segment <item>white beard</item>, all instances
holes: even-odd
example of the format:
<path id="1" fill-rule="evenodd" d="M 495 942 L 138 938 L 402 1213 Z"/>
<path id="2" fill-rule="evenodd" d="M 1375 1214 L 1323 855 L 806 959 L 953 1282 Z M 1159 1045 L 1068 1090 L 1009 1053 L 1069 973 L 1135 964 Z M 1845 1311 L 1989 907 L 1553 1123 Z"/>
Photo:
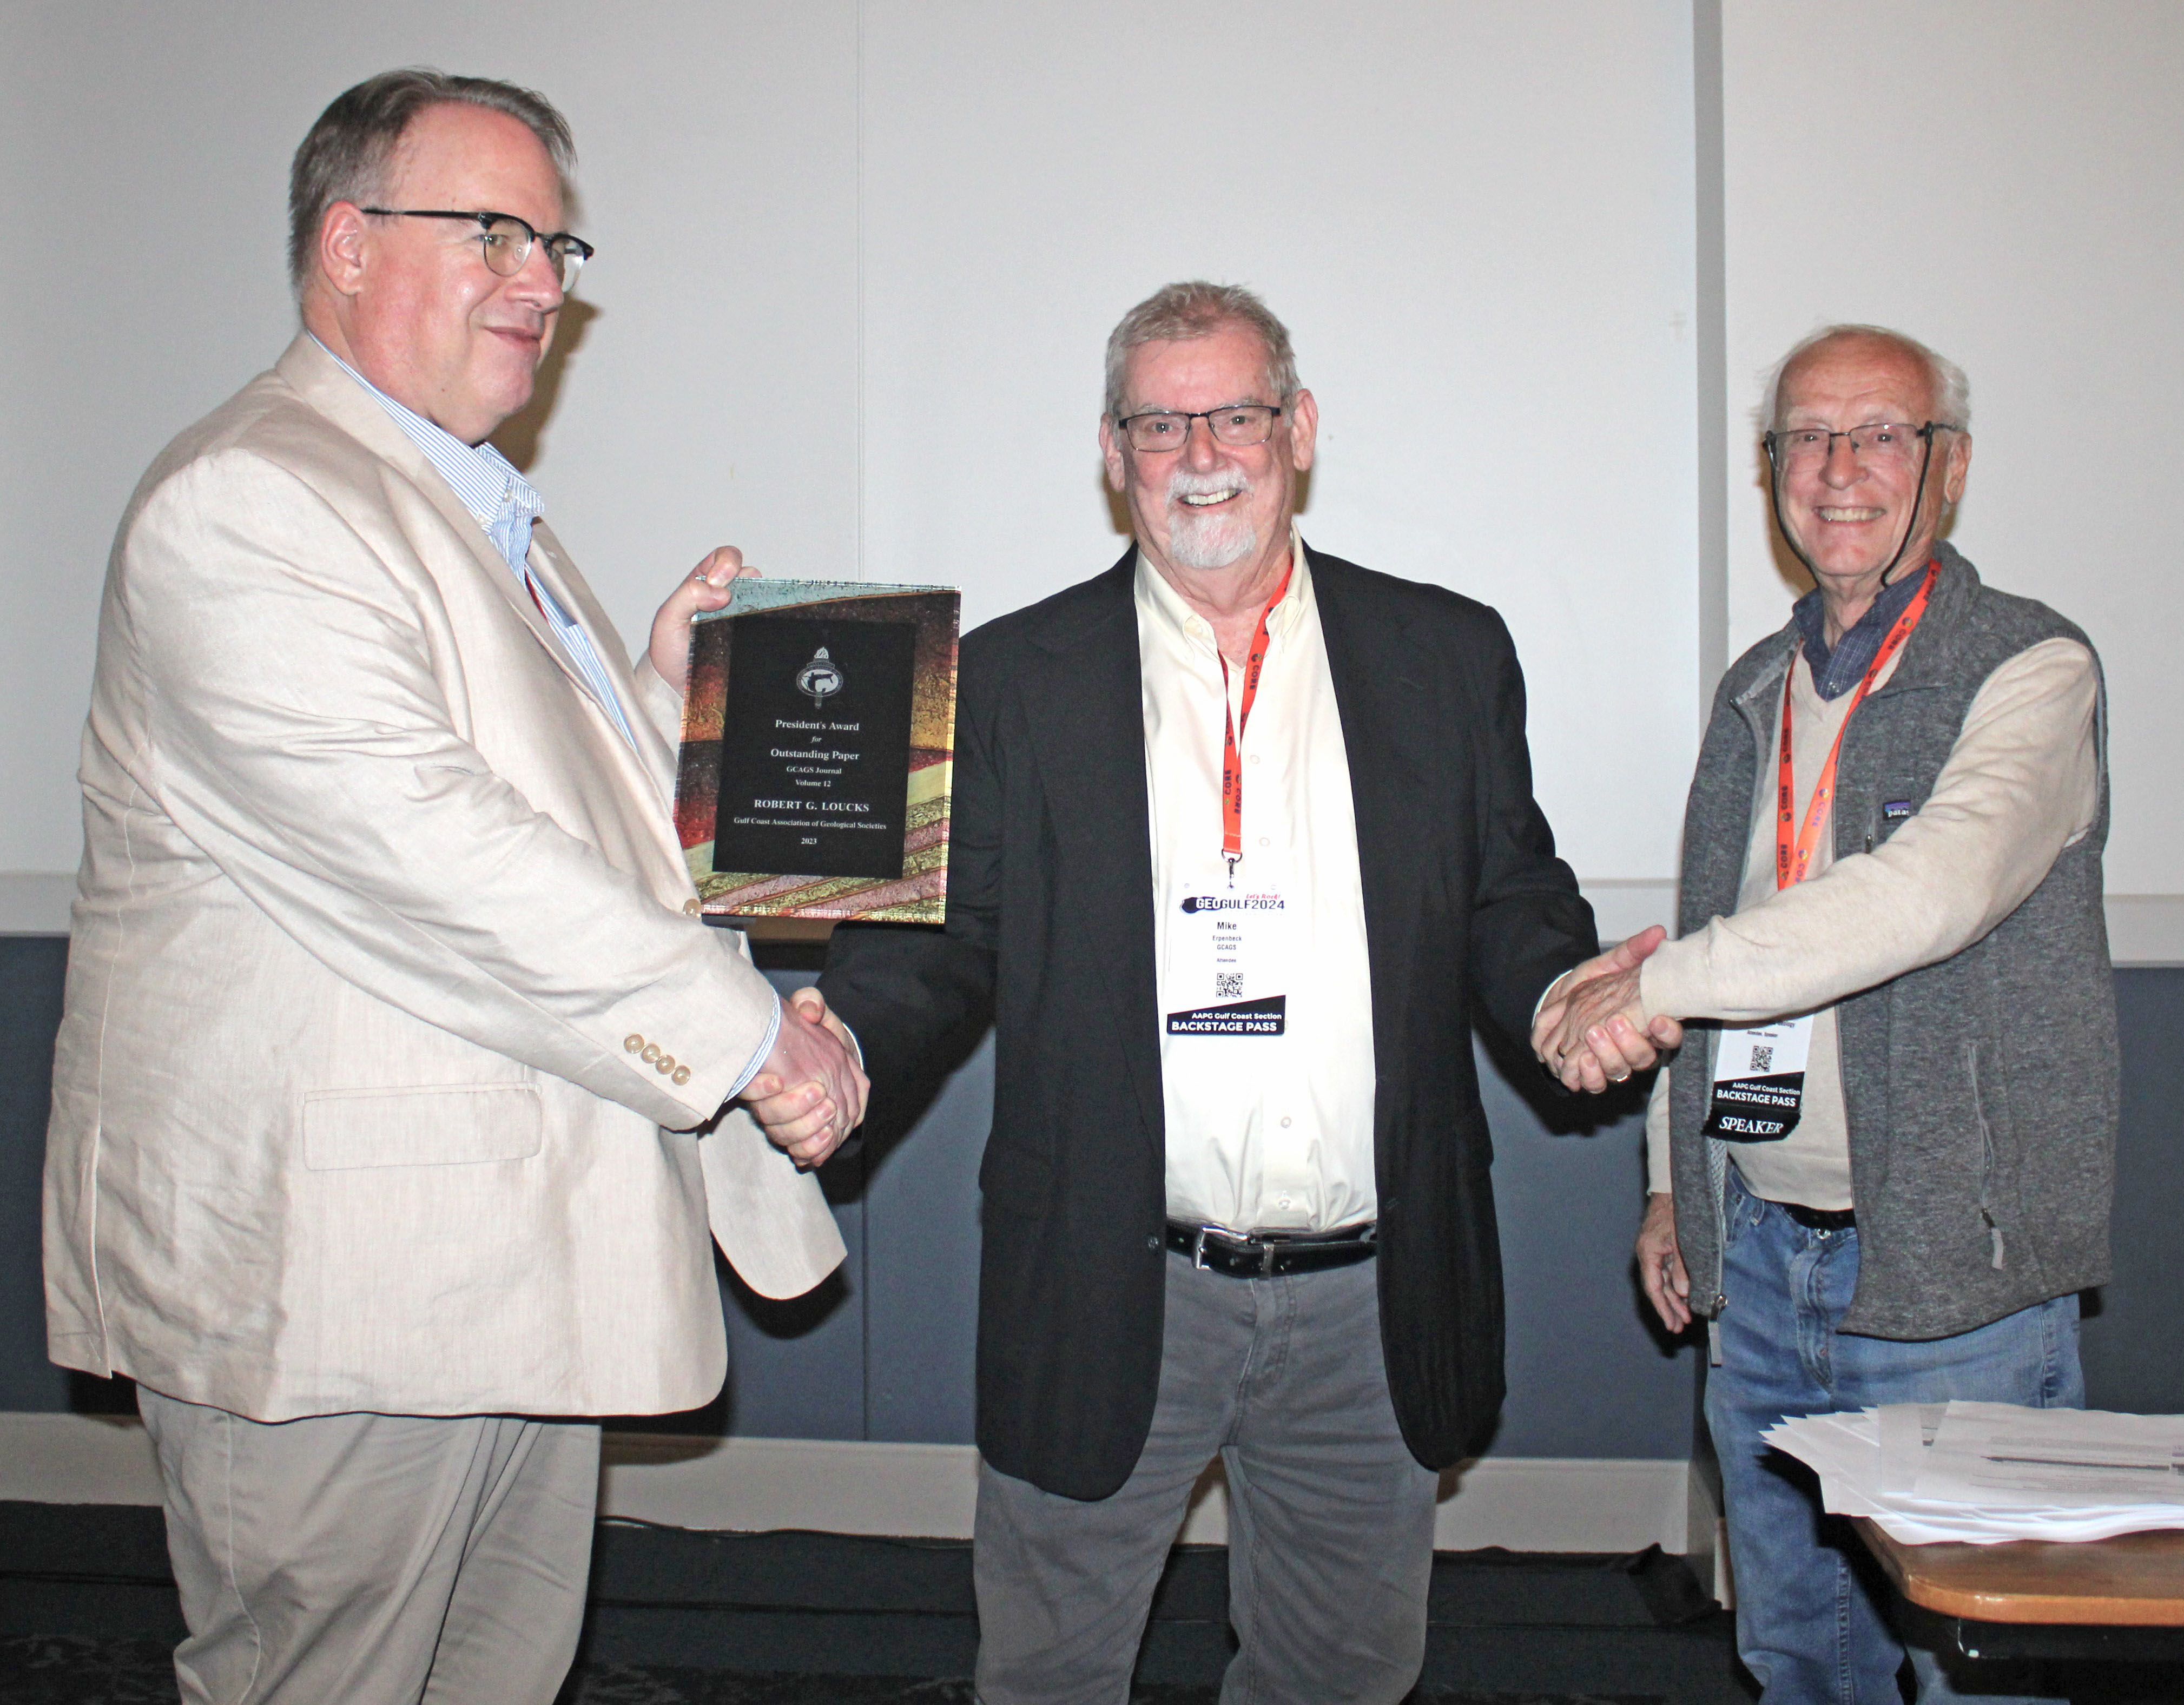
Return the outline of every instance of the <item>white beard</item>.
<path id="1" fill-rule="evenodd" d="M 1202 571 L 1224 568 L 1256 552 L 1260 542 L 1251 517 L 1240 507 L 1199 511 L 1180 502 L 1184 494 L 1200 495 L 1234 491 L 1248 496 L 1251 482 L 1238 473 L 1228 472 L 1200 476 L 1179 468 L 1171 479 L 1168 493 L 1170 523 L 1167 554 L 1178 566 Z"/>

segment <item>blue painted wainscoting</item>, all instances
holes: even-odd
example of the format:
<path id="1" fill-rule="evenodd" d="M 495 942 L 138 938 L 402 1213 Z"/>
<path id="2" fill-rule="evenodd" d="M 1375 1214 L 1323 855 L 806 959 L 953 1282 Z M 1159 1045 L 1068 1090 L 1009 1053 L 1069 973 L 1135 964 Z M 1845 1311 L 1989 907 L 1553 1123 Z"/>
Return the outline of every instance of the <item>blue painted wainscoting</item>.
<path id="1" fill-rule="evenodd" d="M 722 1270 L 733 1363 L 727 1390 L 705 1411 L 623 1424 L 679 1433 L 722 1432 L 761 1437 L 962 1444 L 970 1440 L 978 1200 L 975 1180 L 991 1093 L 990 1042 L 944 1080 L 929 1105 L 882 1123 L 865 1152 L 828 1167 L 827 1184 L 850 1251 L 844 1269 L 811 1296 L 785 1304 L 756 1300 Z M 1547 1096 L 1524 1062 L 1484 1061 L 1509 1301 L 1508 1401 L 1493 1449 L 1496 1457 L 1684 1459 L 1692 1451 L 1696 1353 L 1652 1327 L 1635 1287 L 1629 1249 L 1643 1192 L 1639 1089 L 1607 1106 Z M 2117 972 L 2125 1058 L 2114 1284 L 2088 1299 L 2083 1340 L 2091 1399 L 2100 1407 L 2184 1412 L 2184 1268 L 2172 1256 L 2184 1212 L 2184 969 L 2145 968 Z M 39 1257 L 39 1182 L 53 1039 L 58 1017 L 67 942 L 58 936 L 0 936 L 0 1412 L 132 1407 L 125 1389 L 62 1373 L 44 1356 Z M 785 989 L 809 978 L 787 963 L 772 973 Z"/>

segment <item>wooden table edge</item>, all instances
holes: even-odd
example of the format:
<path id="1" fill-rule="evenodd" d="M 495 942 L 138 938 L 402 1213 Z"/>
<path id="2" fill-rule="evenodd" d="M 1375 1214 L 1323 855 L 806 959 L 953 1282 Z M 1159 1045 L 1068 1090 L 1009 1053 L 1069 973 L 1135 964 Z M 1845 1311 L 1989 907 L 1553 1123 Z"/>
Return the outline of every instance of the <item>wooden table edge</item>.
<path id="1" fill-rule="evenodd" d="M 1984 1622 L 2025 1624 L 2135 1627 L 2184 1627 L 2184 1596 L 2164 1596 L 2142 1597 L 2002 1592 L 1954 1588 L 1911 1574 L 1905 1555 L 1942 1547 L 1912 1545 L 1892 1539 L 1870 1518 L 1852 1518 L 1867 1547 L 1881 1563 L 1895 1585 L 1910 1602 L 1937 1613 Z M 2000 1551 L 2014 1545 L 2058 1543 L 2047 1541 L 2010 1541 L 1994 1546 L 1952 1548 Z"/>

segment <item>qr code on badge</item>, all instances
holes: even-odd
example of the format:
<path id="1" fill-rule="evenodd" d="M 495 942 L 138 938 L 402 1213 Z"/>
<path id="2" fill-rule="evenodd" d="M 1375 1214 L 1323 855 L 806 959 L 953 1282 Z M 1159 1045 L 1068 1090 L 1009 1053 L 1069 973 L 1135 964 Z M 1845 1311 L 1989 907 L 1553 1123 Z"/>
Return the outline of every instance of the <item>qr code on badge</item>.
<path id="1" fill-rule="evenodd" d="M 1243 993 L 1244 978 L 1241 972 L 1217 972 L 1214 978 L 1215 985 L 1214 993 L 1217 998 L 1240 996 Z"/>
<path id="2" fill-rule="evenodd" d="M 1774 1050 L 1772 1045 L 1752 1046 L 1751 1052 L 1751 1069 L 1756 1073 L 1763 1074 L 1771 1073 Z"/>

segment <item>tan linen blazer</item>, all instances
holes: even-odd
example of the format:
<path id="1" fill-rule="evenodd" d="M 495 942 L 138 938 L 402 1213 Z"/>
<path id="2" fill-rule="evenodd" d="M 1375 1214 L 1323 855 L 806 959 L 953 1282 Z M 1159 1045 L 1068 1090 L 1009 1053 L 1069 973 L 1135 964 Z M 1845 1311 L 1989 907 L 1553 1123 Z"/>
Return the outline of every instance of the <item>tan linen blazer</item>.
<path id="1" fill-rule="evenodd" d="M 326 1412 L 667 1412 L 709 1401 L 723 1380 L 727 1353 L 706 1226 L 754 1290 L 780 1297 L 810 1289 L 844 1253 L 822 1193 L 738 1112 L 698 1136 L 764 1037 L 774 997 L 736 937 L 701 924 L 670 815 L 676 695 L 649 671 L 633 678 L 612 624 L 545 527 L 534 532 L 532 571 L 583 624 L 635 716 L 632 753 L 476 521 L 382 409 L 310 338 L 174 443 L 146 474 L 123 520 L 109 569 L 81 767 L 86 837 L 55 1072 L 44 1192 L 50 1352 L 57 1362 L 269 1421 Z"/>

